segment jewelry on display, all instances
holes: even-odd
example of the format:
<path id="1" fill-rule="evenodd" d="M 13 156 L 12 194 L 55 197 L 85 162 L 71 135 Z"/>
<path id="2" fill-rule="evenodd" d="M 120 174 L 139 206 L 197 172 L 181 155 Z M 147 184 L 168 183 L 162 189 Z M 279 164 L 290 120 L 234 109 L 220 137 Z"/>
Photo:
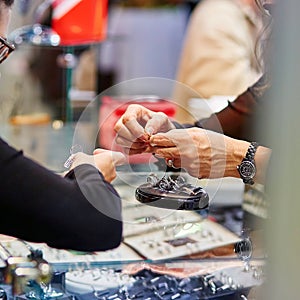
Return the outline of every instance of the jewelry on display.
<path id="1" fill-rule="evenodd" d="M 252 242 L 249 235 L 249 231 L 247 229 L 243 229 L 241 232 L 241 240 L 234 245 L 234 251 L 237 255 L 244 263 L 244 271 L 246 272 L 250 271 L 250 260 L 252 256 L 252 250 L 253 250 L 252 246 Z"/>
<path id="2" fill-rule="evenodd" d="M 169 299 L 186 299 L 197 300 L 229 299 L 235 299 L 240 296 L 241 298 L 246 300 L 251 287 L 262 284 L 258 281 L 249 282 L 248 274 L 244 274 L 245 278 L 241 278 L 238 274 L 238 267 L 236 268 L 228 268 L 229 273 L 222 271 L 217 271 L 200 275 L 196 275 L 182 278 L 170 274 L 158 273 L 151 270 L 143 269 L 130 276 L 135 280 L 129 284 L 127 283 L 122 283 L 117 287 L 104 290 L 94 290 L 94 295 L 96 299 L 107 300 L 114 300 L 118 299 L 122 300 L 137 299 Z M 236 274 L 233 280 L 231 274 Z"/>

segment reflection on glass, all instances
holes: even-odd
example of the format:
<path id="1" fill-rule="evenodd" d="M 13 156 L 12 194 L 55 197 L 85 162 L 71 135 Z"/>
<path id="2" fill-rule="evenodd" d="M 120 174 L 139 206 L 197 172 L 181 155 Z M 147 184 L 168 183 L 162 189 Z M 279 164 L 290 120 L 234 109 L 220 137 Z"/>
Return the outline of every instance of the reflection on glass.
<path id="1" fill-rule="evenodd" d="M 59 291 L 56 290 L 52 288 L 51 284 L 47 285 L 44 283 L 43 282 L 39 284 L 37 282 L 33 281 L 29 281 L 28 285 L 31 289 L 26 293 L 26 298 L 28 299 L 41 300 L 54 299 L 62 297 L 64 294 L 63 292 Z"/>
<path id="2" fill-rule="evenodd" d="M 250 260 L 252 256 L 252 250 L 253 250 L 252 246 L 252 242 L 249 235 L 249 230 L 247 229 L 243 229 L 240 236 L 241 238 L 241 240 L 235 244 L 234 249 L 234 250 L 237 255 L 244 263 L 244 271 L 247 272 L 250 270 Z"/>
<path id="3" fill-rule="evenodd" d="M 21 45 L 19 44 L 25 43 L 42 46 L 58 46 L 60 43 L 60 38 L 58 34 L 50 27 L 42 24 L 45 20 L 47 13 L 51 12 L 53 0 L 43 0 L 37 7 L 34 11 L 33 24 L 24 26 L 16 29 L 9 35 L 9 39 L 16 45 Z M 26 0 L 19 2 L 19 12 L 22 14 L 26 13 L 34 3 L 30 3 Z"/>
<path id="4" fill-rule="evenodd" d="M 32 25 L 28 25 L 18 28 L 11 33 L 8 37 L 8 39 L 14 43 L 15 45 L 19 45 L 23 43 L 27 43 L 35 45 L 44 46 L 58 46 L 60 43 L 60 38 L 58 34 L 50 27 L 43 25 L 39 24 L 36 24 Z"/>

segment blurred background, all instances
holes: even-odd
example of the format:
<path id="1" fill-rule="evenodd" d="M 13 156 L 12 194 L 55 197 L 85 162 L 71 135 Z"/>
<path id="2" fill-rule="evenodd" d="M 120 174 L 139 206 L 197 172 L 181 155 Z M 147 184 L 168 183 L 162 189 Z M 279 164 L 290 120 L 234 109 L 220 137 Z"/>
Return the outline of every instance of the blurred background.
<path id="1" fill-rule="evenodd" d="M 175 79 L 180 53 L 189 16 L 196 2 L 189 1 L 90 1 L 86 6 L 81 8 L 81 13 L 85 16 L 77 25 L 86 31 L 71 41 L 66 35 L 68 28 L 61 24 L 67 19 L 70 23 L 77 17 L 76 12 L 72 15 L 62 17 L 63 21 L 55 19 L 55 5 L 48 5 L 52 1 L 28 0 L 16 0 L 10 30 L 15 39 L 16 29 L 37 23 L 50 26 L 62 36 L 62 41 L 59 45 L 55 44 L 51 45 L 45 40 L 39 42 L 23 40 L 19 42 L 13 59 L 9 59 L 5 65 L 1 66 L 2 77 L 1 88 L 4 96 L 10 98 L 10 108 L 6 108 L 8 116 L 38 113 L 48 113 L 51 120 L 73 121 L 78 118 L 81 109 L 99 93 L 119 82 L 139 77 L 158 77 Z M 95 15 L 94 10 L 89 10 L 92 6 L 99 14 Z M 68 110 L 72 107 L 73 116 Z M 90 24 L 93 19 L 94 27 Z M 97 18 L 99 24 L 95 24 Z"/>
<path id="2" fill-rule="evenodd" d="M 1 75 L 1 112 L 0 116 L 4 134 L 15 147 L 23 149 L 28 155 L 55 170 L 60 170 L 64 159 L 68 156 L 73 137 L 75 124 L 89 105 L 91 106 L 84 114 L 86 126 L 90 129 L 86 133 L 93 141 L 93 145 L 99 144 L 96 137 L 98 128 L 101 97 L 97 98 L 98 95 L 117 84 L 131 79 L 147 77 L 156 77 L 174 80 L 186 29 L 190 14 L 197 2 L 191 1 L 80 1 L 69 1 L 65 8 L 62 1 L 16 0 L 13 9 L 12 18 L 9 30 L 9 38 L 13 41 L 17 48 L 13 55 L 0 67 Z M 112 136 L 112 125 L 107 135 Z M 56 147 L 55 155 L 51 150 Z M 106 132 L 102 138 L 106 139 Z M 45 137 L 50 135 L 51 139 Z"/>

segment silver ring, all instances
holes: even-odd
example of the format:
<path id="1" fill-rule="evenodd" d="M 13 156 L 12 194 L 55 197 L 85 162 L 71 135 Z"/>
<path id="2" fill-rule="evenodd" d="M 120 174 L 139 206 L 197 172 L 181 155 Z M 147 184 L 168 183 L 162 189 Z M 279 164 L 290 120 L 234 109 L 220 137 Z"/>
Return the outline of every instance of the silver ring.
<path id="1" fill-rule="evenodd" d="M 167 164 L 169 167 L 176 168 L 174 165 L 174 161 L 172 159 L 168 159 L 167 162 Z"/>

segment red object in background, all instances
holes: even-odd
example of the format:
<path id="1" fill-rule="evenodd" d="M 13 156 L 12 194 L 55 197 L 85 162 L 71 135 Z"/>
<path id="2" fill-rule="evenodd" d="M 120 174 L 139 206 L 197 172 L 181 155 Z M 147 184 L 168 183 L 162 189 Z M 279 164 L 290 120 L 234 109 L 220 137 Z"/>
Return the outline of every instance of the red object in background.
<path id="1" fill-rule="evenodd" d="M 106 36 L 107 18 L 108 0 L 54 0 L 52 5 L 53 9 L 52 22 L 52 29 L 57 32 L 61 39 L 61 45 L 65 46 L 72 45 L 77 45 L 93 43 L 102 41 Z"/>
<path id="2" fill-rule="evenodd" d="M 149 98 L 145 97 L 145 100 L 132 101 L 129 99 L 126 101 L 113 98 L 109 96 L 104 96 L 101 100 L 102 102 L 100 107 L 99 116 L 99 146 L 103 148 L 122 152 L 122 148 L 116 144 L 115 139 L 116 135 L 114 131 L 114 127 L 119 118 L 124 114 L 129 104 L 139 104 L 153 111 L 158 112 L 163 112 L 172 119 L 175 115 L 176 109 L 176 105 L 170 101 L 165 100 L 161 99 L 157 99 Z M 135 164 L 153 162 L 157 160 L 152 156 L 152 154 L 143 154 L 133 155 L 129 157 L 129 163 Z"/>

